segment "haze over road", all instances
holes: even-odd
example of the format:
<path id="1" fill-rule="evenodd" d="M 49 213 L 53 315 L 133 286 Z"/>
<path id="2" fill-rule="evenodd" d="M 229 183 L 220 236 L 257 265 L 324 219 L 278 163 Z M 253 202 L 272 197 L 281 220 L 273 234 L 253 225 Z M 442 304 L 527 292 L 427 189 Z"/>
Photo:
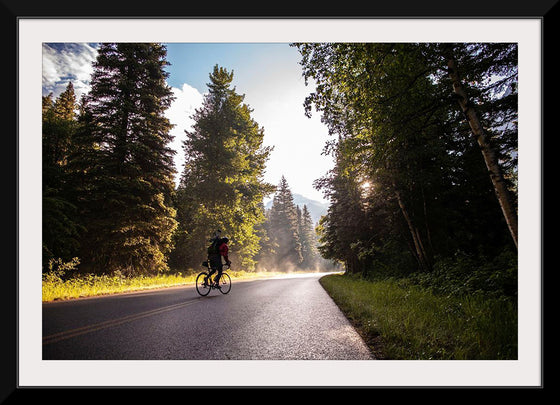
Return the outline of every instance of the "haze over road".
<path id="1" fill-rule="evenodd" d="M 319 278 L 325 274 L 312 273 L 265 280 L 240 281 L 233 279 L 232 291 L 226 296 L 214 290 L 207 297 L 200 297 L 193 286 L 177 287 L 138 293 L 116 295 L 43 304 L 43 360 L 51 359 L 166 360 L 363 360 L 374 359 L 365 344 L 319 283 Z"/>

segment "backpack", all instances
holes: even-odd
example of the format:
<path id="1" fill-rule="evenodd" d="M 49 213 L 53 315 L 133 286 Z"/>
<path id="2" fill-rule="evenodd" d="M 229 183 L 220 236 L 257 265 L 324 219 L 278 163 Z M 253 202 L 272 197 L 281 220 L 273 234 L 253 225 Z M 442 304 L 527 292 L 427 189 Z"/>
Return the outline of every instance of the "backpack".
<path id="1" fill-rule="evenodd" d="M 222 242 L 221 238 L 215 238 L 207 249 L 208 256 L 209 255 L 219 255 L 219 248 L 222 243 Z"/>

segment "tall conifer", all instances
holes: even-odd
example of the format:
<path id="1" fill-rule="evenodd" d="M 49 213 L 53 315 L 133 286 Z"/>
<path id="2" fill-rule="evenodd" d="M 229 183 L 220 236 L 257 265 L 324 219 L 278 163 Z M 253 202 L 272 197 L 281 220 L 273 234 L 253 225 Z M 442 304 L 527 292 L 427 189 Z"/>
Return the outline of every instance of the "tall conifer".
<path id="1" fill-rule="evenodd" d="M 84 269 L 101 273 L 119 271 L 125 274 L 152 273 L 167 269 L 165 254 L 171 249 L 171 237 L 176 225 L 174 209 L 169 205 L 174 185 L 173 150 L 168 146 L 173 137 L 168 133 L 172 126 L 164 115 L 172 100 L 172 91 L 165 81 L 168 74 L 164 69 L 167 64 L 165 46 L 153 43 L 105 43 L 100 46 L 91 82 L 91 91 L 84 99 L 82 121 L 72 167 L 76 172 L 80 206 L 87 230 L 81 254 Z"/>
<path id="2" fill-rule="evenodd" d="M 202 106 L 193 116 L 195 123 L 192 130 L 187 132 L 187 138 L 184 142 L 185 164 L 177 194 L 176 203 L 180 225 L 176 238 L 176 248 L 172 255 L 173 265 L 178 268 L 198 267 L 205 256 L 207 240 L 217 228 L 230 239 L 230 258 L 235 266 L 240 266 L 246 269 L 253 269 L 255 265 L 254 259 L 259 249 L 258 227 L 264 220 L 263 197 L 271 193 L 275 187 L 263 181 L 265 167 L 271 148 L 262 146 L 264 131 L 251 117 L 252 109 L 243 103 L 244 97 L 231 87 L 234 73 L 216 65 L 210 75 L 209 89 Z"/>
<path id="3" fill-rule="evenodd" d="M 282 176 L 271 206 L 269 216 L 269 237 L 272 241 L 275 247 L 275 254 L 274 258 L 276 265 L 278 271 L 286 271 L 295 267 L 299 267 L 303 260 L 301 243 L 298 231 L 298 219 L 297 208 L 293 200 L 293 196 L 286 179 Z"/>
<path id="4" fill-rule="evenodd" d="M 80 225 L 78 219 L 72 191 L 69 182 L 67 162 L 72 147 L 73 139 L 77 129 L 76 110 L 77 106 L 73 85 L 69 82 L 65 91 L 54 100 L 52 93 L 43 98 L 42 135 L 42 233 L 43 259 L 43 269 L 47 270 L 50 259 L 61 259 L 66 262 L 78 254 Z"/>
<path id="5" fill-rule="evenodd" d="M 302 254 L 302 259 L 301 268 L 305 270 L 310 270 L 315 268 L 318 263 L 317 238 L 315 233 L 313 221 L 306 204 L 302 206 L 301 213 L 301 217 L 299 231 L 299 236 L 301 244 Z"/>

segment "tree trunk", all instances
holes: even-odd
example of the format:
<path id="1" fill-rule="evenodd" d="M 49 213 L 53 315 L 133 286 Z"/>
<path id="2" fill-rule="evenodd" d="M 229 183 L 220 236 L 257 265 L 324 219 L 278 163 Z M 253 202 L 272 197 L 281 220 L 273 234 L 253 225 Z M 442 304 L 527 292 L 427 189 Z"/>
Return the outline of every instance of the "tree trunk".
<path id="1" fill-rule="evenodd" d="M 448 65 L 449 75 L 452 81 L 454 93 L 458 96 L 458 102 L 480 147 L 485 162 L 498 200 L 516 248 L 518 244 L 518 234 L 517 213 L 512 203 L 512 199 L 508 190 L 501 170 L 499 166 L 496 154 L 489 142 L 489 138 L 481 124 L 472 103 L 468 98 L 459 76 L 455 59 L 449 48 L 446 56 Z"/>
<path id="2" fill-rule="evenodd" d="M 423 210 L 425 226 L 428 244 L 429 250 L 431 255 L 433 255 L 434 249 L 433 251 L 433 246 L 431 236 L 430 228 L 428 222 L 427 208 L 425 195 L 423 186 L 421 186 L 422 197 L 423 203 Z"/>
<path id="3" fill-rule="evenodd" d="M 418 262 L 420 266 L 423 271 L 427 271 L 431 270 L 431 265 L 429 260 L 427 256 L 419 233 L 416 227 L 414 226 L 402 199 L 399 191 L 395 189 L 395 194 L 397 198 L 398 203 L 402 213 L 409 228 L 411 234 L 415 249 Z"/>

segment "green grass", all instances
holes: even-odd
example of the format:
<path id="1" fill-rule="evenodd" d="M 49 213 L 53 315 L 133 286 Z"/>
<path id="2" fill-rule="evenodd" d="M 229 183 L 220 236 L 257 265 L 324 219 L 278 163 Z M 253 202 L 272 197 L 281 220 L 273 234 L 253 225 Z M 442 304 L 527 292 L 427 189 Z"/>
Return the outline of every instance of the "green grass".
<path id="1" fill-rule="evenodd" d="M 467 360 L 484 359 L 488 360 L 517 359 L 517 309 L 511 301 L 486 298 L 479 295 L 456 297 L 436 295 L 425 289 L 411 285 L 405 287 L 394 280 L 376 281 L 368 281 L 343 275 L 329 275 L 321 278 L 321 283 L 332 298 L 360 332 L 377 358 L 397 360 L 401 359 L 410 360 Z"/>
<path id="2" fill-rule="evenodd" d="M 194 284 L 198 272 L 191 272 L 184 274 L 179 273 L 155 276 L 141 276 L 128 278 L 119 276 L 106 276 L 84 275 L 72 277 L 65 279 L 55 272 L 51 272 L 43 275 L 42 290 L 42 298 L 43 302 L 88 297 L 102 295 L 139 291 L 149 289 L 162 288 Z M 233 281 L 243 279 L 273 276 L 276 273 L 262 273 L 227 270 L 228 274 L 232 277 Z"/>

